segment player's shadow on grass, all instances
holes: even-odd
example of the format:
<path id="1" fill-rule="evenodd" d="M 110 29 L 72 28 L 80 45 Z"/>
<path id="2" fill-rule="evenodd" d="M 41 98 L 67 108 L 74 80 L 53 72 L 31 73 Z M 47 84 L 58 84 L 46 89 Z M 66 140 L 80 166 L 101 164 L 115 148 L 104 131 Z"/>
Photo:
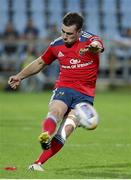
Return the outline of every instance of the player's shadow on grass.
<path id="1" fill-rule="evenodd" d="M 74 174 L 79 177 L 84 178 L 112 178 L 129 179 L 131 178 L 131 174 L 123 172 L 127 167 L 131 167 L 131 163 L 119 163 L 115 164 L 99 165 L 94 165 L 90 166 L 81 164 L 82 165 L 78 166 L 62 168 L 57 169 L 55 173 L 57 174 L 61 174 L 66 175 L 66 174 L 72 176 Z"/>

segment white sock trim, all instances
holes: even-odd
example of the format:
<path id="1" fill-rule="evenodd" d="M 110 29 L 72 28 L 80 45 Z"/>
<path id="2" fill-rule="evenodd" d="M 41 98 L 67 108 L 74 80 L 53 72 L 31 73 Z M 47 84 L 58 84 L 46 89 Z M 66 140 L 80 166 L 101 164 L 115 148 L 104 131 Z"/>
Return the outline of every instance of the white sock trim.
<path id="1" fill-rule="evenodd" d="M 47 117 L 47 118 L 51 118 L 57 125 L 57 122 L 56 118 L 52 115 L 48 114 Z"/>

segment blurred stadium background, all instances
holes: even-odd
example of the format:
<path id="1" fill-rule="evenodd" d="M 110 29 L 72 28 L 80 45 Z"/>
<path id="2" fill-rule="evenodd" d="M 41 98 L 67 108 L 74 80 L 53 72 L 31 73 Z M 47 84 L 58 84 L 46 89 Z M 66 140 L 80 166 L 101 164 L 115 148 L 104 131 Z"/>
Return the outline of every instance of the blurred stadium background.
<path id="1" fill-rule="evenodd" d="M 17 72 L 27 64 L 40 55 L 52 40 L 60 35 L 61 19 L 64 14 L 69 11 L 76 11 L 82 13 L 85 18 L 84 30 L 88 31 L 101 36 L 104 41 L 105 47 L 105 53 L 103 54 L 101 59 L 100 70 L 97 88 L 107 89 L 109 87 L 131 85 L 130 75 L 131 76 L 131 23 L 130 17 L 131 13 L 131 0 L 0 0 L 0 90 L 10 90 L 7 84 L 7 80 L 10 75 Z M 23 81 L 20 91 L 41 91 L 53 84 L 58 75 L 59 69 L 57 62 L 54 62 L 47 70 L 28 80 Z"/>

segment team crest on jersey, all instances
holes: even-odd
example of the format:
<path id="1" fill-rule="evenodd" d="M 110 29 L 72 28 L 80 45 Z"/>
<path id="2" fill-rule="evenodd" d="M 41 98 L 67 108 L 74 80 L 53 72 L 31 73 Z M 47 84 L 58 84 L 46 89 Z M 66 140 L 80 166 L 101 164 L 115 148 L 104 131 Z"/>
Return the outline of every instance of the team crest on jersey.
<path id="1" fill-rule="evenodd" d="M 79 51 L 79 53 L 81 56 L 85 55 L 84 47 L 83 49 L 82 47 Z"/>

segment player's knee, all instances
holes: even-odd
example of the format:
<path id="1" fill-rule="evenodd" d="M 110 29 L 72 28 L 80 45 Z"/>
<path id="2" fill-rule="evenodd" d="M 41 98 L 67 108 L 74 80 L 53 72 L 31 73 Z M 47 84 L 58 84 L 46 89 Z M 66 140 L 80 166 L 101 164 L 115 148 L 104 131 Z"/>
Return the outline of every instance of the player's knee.
<path id="1" fill-rule="evenodd" d="M 54 116 L 58 122 L 62 119 L 64 115 L 63 111 L 59 108 L 53 108 L 49 111 L 48 116 Z"/>
<path id="2" fill-rule="evenodd" d="M 49 115 L 53 115 L 55 118 L 56 116 L 56 118 L 58 122 L 62 119 L 63 119 L 64 116 L 68 108 L 66 104 L 64 102 L 56 100 L 53 100 L 49 105 Z"/>

